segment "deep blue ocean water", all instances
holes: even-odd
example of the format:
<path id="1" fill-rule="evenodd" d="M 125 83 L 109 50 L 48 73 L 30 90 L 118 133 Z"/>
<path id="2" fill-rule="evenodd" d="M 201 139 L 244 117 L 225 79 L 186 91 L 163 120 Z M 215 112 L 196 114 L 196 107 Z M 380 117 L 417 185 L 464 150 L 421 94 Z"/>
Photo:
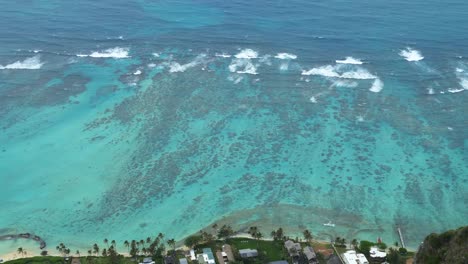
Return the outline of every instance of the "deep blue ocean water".
<path id="1" fill-rule="evenodd" d="M 396 226 L 402 227 L 408 246 L 416 247 L 427 233 L 466 225 L 468 217 L 468 103 L 468 3 L 464 1 L 343 1 L 87 1 L 28 0 L 24 1 L 3 1 L 0 10 L 0 146 L 0 234 L 30 232 L 40 235 L 53 247 L 61 242 L 84 251 L 105 237 L 119 241 L 143 238 L 162 232 L 179 240 L 215 222 L 232 224 L 237 231 L 255 224 L 266 234 L 281 225 L 294 236 L 307 227 L 319 239 L 340 237 L 376 240 L 378 236 L 391 245 L 397 239 Z M 0 242 L 0 253 L 15 250 L 23 241 Z M 336 227 L 323 226 L 329 222 Z"/>

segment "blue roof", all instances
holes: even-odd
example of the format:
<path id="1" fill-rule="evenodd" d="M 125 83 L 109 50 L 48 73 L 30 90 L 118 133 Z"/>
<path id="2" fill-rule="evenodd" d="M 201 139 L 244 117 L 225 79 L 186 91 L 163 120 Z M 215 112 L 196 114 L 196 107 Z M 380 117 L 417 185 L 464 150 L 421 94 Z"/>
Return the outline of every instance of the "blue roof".
<path id="1" fill-rule="evenodd" d="M 205 255 L 206 253 L 208 257 L 211 261 L 211 259 L 214 260 L 214 256 L 212 251 L 211 248 L 203 248 L 203 250 L 202 250 Z"/>

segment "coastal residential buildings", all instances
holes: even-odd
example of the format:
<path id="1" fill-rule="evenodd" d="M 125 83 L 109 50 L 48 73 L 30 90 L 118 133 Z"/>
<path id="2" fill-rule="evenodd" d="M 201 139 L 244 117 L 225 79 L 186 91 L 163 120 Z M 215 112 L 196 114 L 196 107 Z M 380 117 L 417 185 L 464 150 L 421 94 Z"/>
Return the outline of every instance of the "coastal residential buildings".
<path id="1" fill-rule="evenodd" d="M 285 248 L 287 249 L 288 253 L 291 258 L 293 263 L 298 263 L 299 257 L 300 259 L 301 245 L 298 243 L 296 243 L 290 240 L 287 240 L 284 244 Z"/>
<path id="2" fill-rule="evenodd" d="M 309 246 L 308 246 L 303 249 L 303 251 L 304 255 L 307 260 L 308 263 L 310 264 L 314 264 L 318 263 L 316 254 L 313 248 Z"/>
<path id="3" fill-rule="evenodd" d="M 364 255 L 365 254 L 357 253 L 356 251 L 352 250 L 348 250 L 348 251 L 342 254 L 343 260 L 345 263 L 346 264 L 370 264 Z"/>
<path id="4" fill-rule="evenodd" d="M 238 251 L 240 252 L 239 253 L 242 258 L 248 258 L 257 257 L 258 255 L 258 251 L 255 249 L 242 249 Z"/>
<path id="5" fill-rule="evenodd" d="M 199 264 L 214 264 L 216 263 L 212 250 L 209 248 L 203 248 L 203 253 L 197 255 L 197 259 Z"/>
<path id="6" fill-rule="evenodd" d="M 378 264 L 385 262 L 387 254 L 386 253 L 381 251 L 376 247 L 371 247 L 369 253 L 370 255 L 370 259 L 369 259 L 371 263 L 380 263 Z"/>

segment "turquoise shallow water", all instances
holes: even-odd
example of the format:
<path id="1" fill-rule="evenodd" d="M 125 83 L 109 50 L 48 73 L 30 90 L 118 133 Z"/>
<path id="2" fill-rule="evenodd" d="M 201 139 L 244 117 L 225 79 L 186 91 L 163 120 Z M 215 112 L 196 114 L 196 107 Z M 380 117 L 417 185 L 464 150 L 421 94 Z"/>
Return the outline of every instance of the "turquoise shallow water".
<path id="1" fill-rule="evenodd" d="M 248 3 L 244 1 L 221 3 L 214 1 L 193 2 L 109 1 L 92 2 L 36 1 L 9 3 L 0 12 L 0 22 L 12 26 L 0 29 L 3 40 L 0 50 L 0 202 L 0 234 L 32 232 L 44 238 L 53 249 L 60 242 L 84 251 L 104 238 L 120 241 L 141 238 L 163 232 L 178 240 L 215 222 L 232 224 L 237 230 L 255 224 L 266 233 L 281 225 L 293 235 L 308 227 L 318 238 L 343 237 L 375 240 L 379 237 L 390 244 L 397 240 L 395 226 L 401 226 L 408 246 L 416 247 L 427 233 L 466 225 L 468 196 L 468 128 L 467 111 L 468 81 L 467 18 L 461 15 L 468 7 L 462 0 L 442 5 L 436 2 L 388 3 L 381 1 L 365 5 L 360 1 Z M 0 254 L 26 244 L 22 241 L 0 242 Z M 336 227 L 323 226 L 331 220 Z"/>

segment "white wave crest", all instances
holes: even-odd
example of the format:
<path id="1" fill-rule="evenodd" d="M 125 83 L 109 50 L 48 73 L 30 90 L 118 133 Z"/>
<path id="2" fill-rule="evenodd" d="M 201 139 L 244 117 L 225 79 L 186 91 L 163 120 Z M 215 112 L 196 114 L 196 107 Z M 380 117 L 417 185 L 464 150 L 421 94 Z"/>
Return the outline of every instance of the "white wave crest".
<path id="1" fill-rule="evenodd" d="M 95 51 L 88 55 L 86 54 L 78 54 L 75 56 L 82 57 L 103 58 L 117 58 L 115 59 L 129 58 L 129 48 L 124 48 L 117 47 L 113 48 L 107 49 L 103 51 Z"/>
<path id="2" fill-rule="evenodd" d="M 424 59 L 420 51 L 408 47 L 405 49 L 400 51 L 399 55 L 407 60 L 407 61 L 412 62 L 420 61 Z"/>
<path id="3" fill-rule="evenodd" d="M 4 65 L 0 65 L 0 70 L 7 69 L 33 69 L 31 70 L 38 69 L 39 69 L 45 64 L 40 61 L 40 56 L 33 56 L 35 57 L 28 58 L 23 61 L 17 61 L 13 63 L 3 66 Z"/>
<path id="4" fill-rule="evenodd" d="M 169 72 L 173 73 L 176 72 L 183 72 L 188 69 L 196 66 L 202 63 L 203 63 L 203 61 L 206 56 L 206 54 L 199 54 L 194 60 L 194 61 L 182 65 L 176 62 L 171 62 L 169 65 Z"/>
<path id="5" fill-rule="evenodd" d="M 376 93 L 380 92 L 383 88 L 384 87 L 384 83 L 378 78 L 376 79 L 375 79 L 370 89 L 368 90 L 375 93 Z"/>
<path id="6" fill-rule="evenodd" d="M 460 78 L 460 85 L 464 88 L 462 89 L 468 90 L 468 79 L 466 78 Z"/>
<path id="7" fill-rule="evenodd" d="M 278 53 L 275 57 L 275 58 L 285 60 L 293 60 L 297 59 L 297 55 L 288 53 Z"/>
<path id="8" fill-rule="evenodd" d="M 218 57 L 226 58 L 230 58 L 232 56 L 230 54 L 222 53 L 216 53 L 215 56 Z"/>
<path id="9" fill-rule="evenodd" d="M 431 95 L 435 94 L 435 92 L 433 88 L 428 88 L 427 90 L 429 95 Z"/>
<path id="10" fill-rule="evenodd" d="M 312 103 L 317 103 L 317 100 L 315 96 L 311 96 L 313 97 L 310 97 L 309 101 Z"/>
<path id="11" fill-rule="evenodd" d="M 360 80 L 373 79 L 377 79 L 377 76 L 370 73 L 366 70 L 362 68 L 357 68 L 353 70 L 343 72 L 341 67 L 338 65 L 336 66 L 329 65 L 307 70 L 309 71 L 303 70 L 301 75 L 316 75 L 333 78 L 356 79 Z"/>
<path id="12" fill-rule="evenodd" d="M 243 74 L 243 73 L 256 75 L 257 74 L 257 66 L 253 64 L 251 60 L 249 59 L 234 59 L 229 66 L 229 70 L 230 72 Z"/>
<path id="13" fill-rule="evenodd" d="M 251 49 L 243 49 L 245 50 L 241 50 L 238 54 L 235 55 L 236 58 L 241 59 L 251 59 L 258 58 L 258 53 L 255 51 Z"/>
<path id="14" fill-rule="evenodd" d="M 447 90 L 449 91 L 448 92 L 453 93 L 457 93 L 467 90 L 464 88 L 457 89 L 451 88 Z"/>
<path id="15" fill-rule="evenodd" d="M 142 73 L 142 71 L 141 70 L 137 70 L 132 74 L 135 75 L 141 75 Z"/>
<path id="16" fill-rule="evenodd" d="M 361 65 L 364 63 L 360 60 L 352 57 L 346 57 L 346 59 L 344 60 L 336 60 L 336 63 L 343 64 L 348 64 Z"/>

